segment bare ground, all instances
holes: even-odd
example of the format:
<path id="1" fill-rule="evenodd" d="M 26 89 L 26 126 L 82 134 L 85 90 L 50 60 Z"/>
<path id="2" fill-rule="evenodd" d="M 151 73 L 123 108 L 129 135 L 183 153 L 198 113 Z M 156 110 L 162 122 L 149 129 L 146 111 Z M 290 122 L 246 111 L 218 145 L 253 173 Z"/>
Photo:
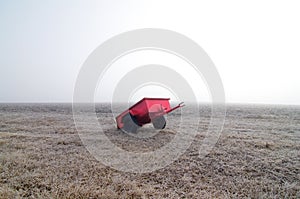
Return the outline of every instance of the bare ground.
<path id="1" fill-rule="evenodd" d="M 198 157 L 199 146 L 205 135 L 209 121 L 209 108 L 204 106 L 201 110 L 202 119 L 200 123 L 199 134 L 188 150 L 177 160 L 165 168 L 149 173 L 141 174 L 127 173 L 115 170 L 100 163 L 89 153 L 83 145 L 76 131 L 73 120 L 71 106 L 67 104 L 0 104 L 0 198 L 300 198 L 300 107 L 294 106 L 266 106 L 232 105 L 228 106 L 226 121 L 220 139 L 209 155 L 203 158 Z M 139 140 L 131 139 L 115 128 L 110 118 L 109 109 L 105 106 L 100 106 L 97 110 L 100 121 L 108 124 L 105 133 L 115 144 L 129 151 L 152 150 L 161 146 L 172 139 L 174 133 L 172 122 L 178 120 L 177 112 L 167 118 L 171 121 L 166 129 L 161 131 L 154 137 Z"/>

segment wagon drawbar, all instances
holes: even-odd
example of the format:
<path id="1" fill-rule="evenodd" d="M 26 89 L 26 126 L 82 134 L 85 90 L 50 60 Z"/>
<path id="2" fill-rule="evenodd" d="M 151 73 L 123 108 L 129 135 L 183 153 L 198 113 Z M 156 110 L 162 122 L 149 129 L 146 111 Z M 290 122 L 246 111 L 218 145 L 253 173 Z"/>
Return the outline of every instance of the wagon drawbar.
<path id="1" fill-rule="evenodd" d="M 149 123 L 153 124 L 154 128 L 159 129 L 164 129 L 166 125 L 166 121 L 164 115 L 169 113 L 174 110 L 180 108 L 184 106 L 183 102 L 172 108 L 171 107 L 169 102 L 170 98 L 144 98 L 138 102 L 122 113 L 116 117 L 117 127 L 127 132 L 136 133 L 137 129 L 142 126 Z"/>

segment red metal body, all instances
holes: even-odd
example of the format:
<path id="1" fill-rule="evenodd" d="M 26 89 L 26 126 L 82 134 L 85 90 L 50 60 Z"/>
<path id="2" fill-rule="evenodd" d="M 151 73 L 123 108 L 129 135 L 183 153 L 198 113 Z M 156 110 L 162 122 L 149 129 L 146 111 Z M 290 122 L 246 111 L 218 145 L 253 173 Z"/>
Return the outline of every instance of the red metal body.
<path id="1" fill-rule="evenodd" d="M 168 113 L 174 110 L 183 106 L 183 102 L 178 105 L 172 108 L 171 107 L 169 102 L 170 98 L 144 98 L 138 102 L 122 113 L 116 117 L 117 124 L 118 128 L 123 128 L 124 124 L 123 121 L 123 117 L 129 113 L 133 119 L 135 123 L 139 126 L 143 126 L 144 124 L 151 123 L 151 121 Z"/>

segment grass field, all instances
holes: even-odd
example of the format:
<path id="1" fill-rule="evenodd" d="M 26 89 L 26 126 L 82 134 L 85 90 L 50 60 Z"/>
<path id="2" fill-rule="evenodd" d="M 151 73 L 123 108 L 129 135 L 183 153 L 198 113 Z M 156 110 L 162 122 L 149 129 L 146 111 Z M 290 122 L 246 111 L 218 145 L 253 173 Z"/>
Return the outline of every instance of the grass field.
<path id="1" fill-rule="evenodd" d="M 138 174 L 121 172 L 106 166 L 97 161 L 84 147 L 76 131 L 74 123 L 70 104 L 0 104 L 0 198 L 300 198 L 300 106 L 229 105 L 223 131 L 218 142 L 210 153 L 204 159 L 198 156 L 199 145 L 205 134 L 209 121 L 209 110 L 206 106 L 200 109 L 202 117 L 198 134 L 188 150 L 175 162 L 164 168 L 150 173 Z M 170 141 L 176 132 L 172 128 L 172 123 L 180 117 L 175 113 L 167 118 L 170 122 L 166 129 L 159 132 L 156 136 L 135 141 L 114 127 L 115 125 L 110 117 L 109 107 L 101 106 L 96 111 L 100 121 L 106 123 L 105 133 L 116 145 L 130 151 L 153 150 Z"/>

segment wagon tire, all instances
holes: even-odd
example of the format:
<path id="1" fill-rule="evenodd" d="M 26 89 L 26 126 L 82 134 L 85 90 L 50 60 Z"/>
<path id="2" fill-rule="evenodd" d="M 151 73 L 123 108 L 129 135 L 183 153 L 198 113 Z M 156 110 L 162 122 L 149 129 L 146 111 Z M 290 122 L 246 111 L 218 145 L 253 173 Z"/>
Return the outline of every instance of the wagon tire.
<path id="1" fill-rule="evenodd" d="M 166 125 L 166 121 L 164 117 L 165 116 L 160 116 L 160 117 L 153 119 L 153 120 L 152 122 L 155 129 L 164 129 Z"/>
<path id="2" fill-rule="evenodd" d="M 135 123 L 134 118 L 130 115 L 132 114 L 128 113 L 123 117 L 122 121 L 124 125 L 123 128 L 120 128 L 124 131 L 128 133 L 136 133 L 138 129 L 139 126 Z"/>

